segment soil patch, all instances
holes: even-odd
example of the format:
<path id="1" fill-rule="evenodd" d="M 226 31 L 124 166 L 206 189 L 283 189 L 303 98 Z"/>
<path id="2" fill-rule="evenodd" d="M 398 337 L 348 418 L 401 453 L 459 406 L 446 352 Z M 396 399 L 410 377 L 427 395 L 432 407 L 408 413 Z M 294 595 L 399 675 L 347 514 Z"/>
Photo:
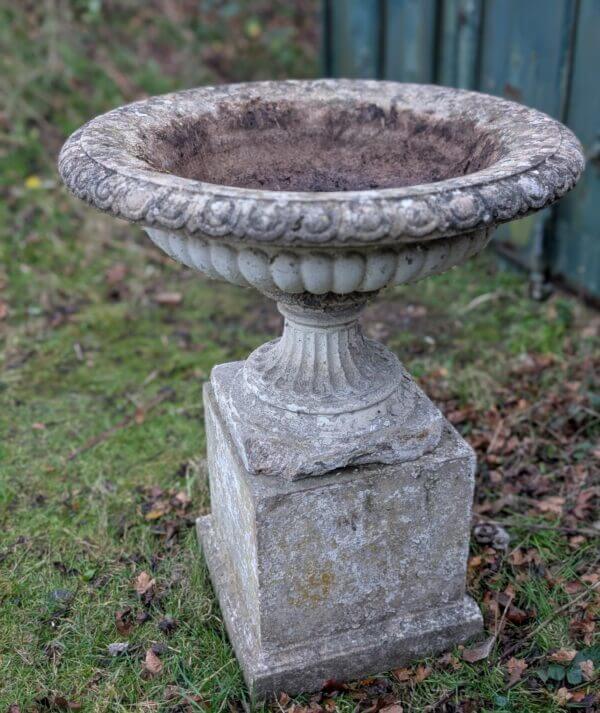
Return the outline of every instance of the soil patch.
<path id="1" fill-rule="evenodd" d="M 360 190 L 397 187 L 433 182 L 464 175 L 485 168 L 498 159 L 500 152 L 497 142 L 472 120 L 443 118 L 430 114 L 419 114 L 393 106 L 387 110 L 375 104 L 359 104 L 353 107 L 337 104 L 299 106 L 292 103 L 255 101 L 222 108 L 219 114 L 180 119 L 150 135 L 144 134 L 142 156 L 153 168 L 183 177 L 216 184 L 257 189 L 318 192 Z"/>

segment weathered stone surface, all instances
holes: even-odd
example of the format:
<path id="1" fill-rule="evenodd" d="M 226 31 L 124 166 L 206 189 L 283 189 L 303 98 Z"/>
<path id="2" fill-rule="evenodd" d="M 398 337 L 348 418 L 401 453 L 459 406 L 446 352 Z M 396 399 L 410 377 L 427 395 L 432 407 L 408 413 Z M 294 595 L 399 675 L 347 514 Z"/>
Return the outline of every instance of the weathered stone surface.
<path id="1" fill-rule="evenodd" d="M 440 439 L 443 419 L 441 413 L 410 377 L 395 355 L 383 345 L 364 336 L 357 318 L 367 302 L 364 295 L 356 293 L 341 297 L 283 296 L 278 305 L 285 318 L 284 335 L 279 339 L 261 346 L 243 362 L 215 366 L 211 377 L 215 398 L 228 422 L 231 434 L 245 468 L 254 475 L 278 476 L 292 480 L 323 474 L 345 466 L 375 463 L 387 464 L 413 460 L 434 448 Z"/>
<path id="2" fill-rule="evenodd" d="M 266 245 L 248 247 L 241 244 L 229 244 L 177 232 L 145 227 L 146 231 L 155 244 L 176 260 L 215 280 L 224 280 L 245 287 L 251 286 L 268 293 L 279 291 L 295 294 L 348 294 L 354 292 L 371 292 L 388 286 L 414 283 L 428 276 L 444 272 L 477 254 L 488 244 L 493 228 L 483 229 L 449 237 L 440 238 L 425 245 L 419 241 L 409 244 L 402 242 L 394 246 L 388 245 L 359 252 L 354 248 L 328 250 L 324 247 L 309 250 L 277 247 Z"/>
<path id="3" fill-rule="evenodd" d="M 474 463 L 472 451 L 448 425 L 387 348 L 363 337 L 357 319 L 365 300 L 387 285 L 405 284 L 459 265 L 485 247 L 495 226 L 547 207 L 575 185 L 585 165 L 581 145 L 567 128 L 542 113 L 496 97 L 442 87 L 359 80 L 315 80 L 205 87 L 147 99 L 99 116 L 74 133 L 60 152 L 59 171 L 69 190 L 100 210 L 139 224 L 164 252 L 209 277 L 256 288 L 277 302 L 286 319 L 283 337 L 259 348 L 244 362 L 215 368 L 206 396 L 212 515 L 199 521 L 198 530 L 230 634 L 250 686 L 259 693 L 283 688 L 293 692 L 319 687 L 326 678 L 349 678 L 381 670 L 458 642 L 481 627 L 481 615 L 464 590 Z"/>
<path id="4" fill-rule="evenodd" d="M 205 400 L 212 515 L 198 520 L 198 531 L 233 646 L 242 665 L 248 683 L 258 694 L 280 689 L 292 692 L 319 688 L 328 678 L 342 679 L 374 673 L 462 641 L 481 628 L 481 614 L 465 593 L 465 576 L 475 461 L 473 451 L 446 422 L 441 442 L 431 453 L 401 465 L 349 467 L 320 477 L 291 482 L 249 474 L 241 462 L 226 421 L 215 402 L 212 387 L 206 385 Z M 220 366 L 218 379 L 231 378 L 237 364 Z"/>
<path id="5" fill-rule="evenodd" d="M 293 255 L 306 257 L 305 248 L 315 249 L 325 256 L 330 248 L 375 247 L 425 243 L 434 239 L 485 229 L 498 223 L 518 218 L 552 203 L 575 185 L 584 166 L 582 148 L 570 130 L 541 112 L 496 97 L 444 87 L 361 80 L 316 80 L 308 81 L 266 82 L 198 88 L 136 102 L 99 116 L 74 133 L 62 149 L 58 167 L 67 186 L 80 198 L 113 215 L 178 236 L 172 245 L 179 259 L 204 271 L 204 255 L 210 246 L 210 264 L 221 279 L 239 282 L 245 272 L 241 259 L 232 264 L 229 246 L 254 246 L 277 248 L 281 263 L 286 261 L 285 248 L 294 247 Z M 263 142 L 278 146 L 270 151 L 272 164 L 291 142 L 308 152 L 333 135 L 334 151 L 329 153 L 328 172 L 342 174 L 346 168 L 340 150 L 360 152 L 368 166 L 382 154 L 377 138 L 387 133 L 404 154 L 395 161 L 398 169 L 424 155 L 424 169 L 371 188 L 373 182 L 342 185 L 343 190 L 317 185 L 297 191 L 266 177 L 260 188 L 251 180 L 243 186 L 236 185 L 242 167 L 233 165 L 229 174 L 185 170 L 200 157 L 212 153 L 221 164 L 233 149 L 241 161 Z M 249 282 L 261 290 L 260 275 L 249 269 Z M 312 290 L 298 280 L 291 291 Z M 165 240 L 151 231 L 150 236 L 162 245 Z M 303 161 L 304 172 L 310 173 L 311 161 Z M 450 165 L 443 165 L 446 156 L 458 159 Z"/>

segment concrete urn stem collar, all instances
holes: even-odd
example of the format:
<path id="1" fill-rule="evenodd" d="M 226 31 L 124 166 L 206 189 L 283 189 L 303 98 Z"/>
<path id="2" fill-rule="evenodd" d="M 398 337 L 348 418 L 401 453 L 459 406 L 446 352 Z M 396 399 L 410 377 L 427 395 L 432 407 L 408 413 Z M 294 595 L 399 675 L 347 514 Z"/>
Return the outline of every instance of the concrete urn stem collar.
<path id="1" fill-rule="evenodd" d="M 256 289 L 276 302 L 286 321 L 282 337 L 258 348 L 245 361 L 215 366 L 204 392 L 212 514 L 198 520 L 198 532 L 230 637 L 252 692 L 317 690 L 327 679 L 346 679 L 385 670 L 464 640 L 482 627 L 481 614 L 464 589 L 475 465 L 474 454 L 386 347 L 364 336 L 357 318 L 367 301 L 387 286 L 410 283 L 459 265 L 485 247 L 495 226 L 549 206 L 574 186 L 584 167 L 581 145 L 567 128 L 540 112 L 491 96 L 449 88 L 378 81 L 318 80 L 255 83 L 193 89 L 137 102 L 95 118 L 72 135 L 61 150 L 58 168 L 67 187 L 78 197 L 104 212 L 140 225 L 159 248 L 178 261 L 208 277 Z"/>

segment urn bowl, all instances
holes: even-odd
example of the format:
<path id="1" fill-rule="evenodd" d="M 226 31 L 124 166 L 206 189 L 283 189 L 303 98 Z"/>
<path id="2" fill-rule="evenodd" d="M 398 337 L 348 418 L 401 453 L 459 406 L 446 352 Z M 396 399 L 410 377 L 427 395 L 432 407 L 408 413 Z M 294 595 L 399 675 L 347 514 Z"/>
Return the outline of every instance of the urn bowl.
<path id="1" fill-rule="evenodd" d="M 254 287 L 269 295 L 370 293 L 389 285 L 411 282 L 457 265 L 484 248 L 495 225 L 527 215 L 552 203 L 575 184 L 583 167 L 582 148 L 569 129 L 542 113 L 511 102 L 478 93 L 434 86 L 358 80 L 318 80 L 255 83 L 193 89 L 142 101 L 111 111 L 89 122 L 70 137 L 60 155 L 59 168 L 66 185 L 76 195 L 101 210 L 141 225 L 156 244 L 177 260 L 213 278 Z"/>

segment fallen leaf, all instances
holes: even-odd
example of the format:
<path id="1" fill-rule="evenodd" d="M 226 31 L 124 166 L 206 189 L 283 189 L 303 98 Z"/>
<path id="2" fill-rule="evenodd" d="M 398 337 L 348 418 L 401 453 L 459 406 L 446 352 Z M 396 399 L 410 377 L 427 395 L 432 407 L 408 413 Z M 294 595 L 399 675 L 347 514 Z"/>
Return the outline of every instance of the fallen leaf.
<path id="1" fill-rule="evenodd" d="M 145 513 L 144 518 L 149 521 L 151 521 L 159 519 L 167 513 L 169 512 L 169 508 L 168 504 L 162 502 L 157 502 L 149 511 Z"/>
<path id="2" fill-rule="evenodd" d="M 519 547 L 511 552 L 508 558 L 511 563 L 515 566 L 522 566 L 528 564 L 538 564 L 542 561 L 536 549 L 531 548 L 525 551 Z"/>
<path id="3" fill-rule="evenodd" d="M 571 700 L 572 694 L 564 687 L 560 687 L 557 691 L 554 697 L 557 704 L 564 706 Z"/>
<path id="4" fill-rule="evenodd" d="M 42 183 L 41 179 L 36 175 L 30 175 L 25 179 L 24 184 L 25 187 L 30 190 L 34 190 L 41 187 Z"/>
<path id="5" fill-rule="evenodd" d="M 16 703 L 10 704 L 7 710 L 7 713 L 21 713 L 21 709 L 19 705 Z"/>
<path id="6" fill-rule="evenodd" d="M 344 683 L 335 679 L 328 679 L 323 685 L 321 689 L 324 693 L 331 693 L 335 691 L 342 691 L 347 690 L 348 686 Z"/>
<path id="7" fill-rule="evenodd" d="M 594 637 L 596 627 L 594 618 L 590 615 L 587 615 L 586 617 L 580 620 L 574 620 L 570 622 L 569 629 L 570 634 L 576 639 L 581 638 L 586 645 L 590 645 Z"/>
<path id="8" fill-rule="evenodd" d="M 137 615 L 136 616 L 136 622 L 139 624 L 143 624 L 150 620 L 151 616 L 150 615 L 147 611 L 139 611 Z"/>
<path id="9" fill-rule="evenodd" d="M 431 673 L 431 668 L 423 665 L 419 665 L 416 669 L 414 677 L 415 683 L 419 683 L 426 679 Z"/>
<path id="10" fill-rule="evenodd" d="M 164 697 L 165 701 L 171 702 L 176 701 L 180 699 L 182 694 L 180 687 L 176 685 L 171 684 L 166 686 L 164 690 Z"/>
<path id="11" fill-rule="evenodd" d="M 520 625 L 535 617 L 536 613 L 534 609 L 525 611 L 516 606 L 512 603 L 515 596 L 514 588 L 509 584 L 503 592 L 498 592 L 492 593 L 488 591 L 484 596 L 484 602 L 489 609 L 496 617 L 503 616 L 513 624 Z"/>
<path id="12" fill-rule="evenodd" d="M 564 589 L 566 593 L 573 595 L 583 591 L 585 587 L 580 581 L 574 580 L 572 581 L 568 581 L 563 584 Z"/>
<path id="13" fill-rule="evenodd" d="M 0 320 L 3 320 L 7 318 L 9 314 L 9 309 L 7 303 L 1 300 L 0 301 Z"/>
<path id="14" fill-rule="evenodd" d="M 408 682 L 411 678 L 411 669 L 407 668 L 399 668 L 392 671 L 393 676 L 400 682 Z"/>
<path id="15" fill-rule="evenodd" d="M 585 692 L 583 691 L 573 691 L 571 700 L 575 702 L 581 702 L 586 696 Z"/>
<path id="16" fill-rule="evenodd" d="M 596 496 L 600 493 L 600 489 L 596 488 L 588 488 L 588 489 L 580 491 L 577 497 L 575 506 L 573 512 L 576 518 L 582 520 L 586 519 L 588 512 L 592 511 L 594 507 L 593 501 Z"/>
<path id="17" fill-rule="evenodd" d="M 150 650 L 156 655 L 158 656 L 162 656 L 162 655 L 167 653 L 169 647 L 165 644 L 160 642 L 157 642 L 152 645 Z"/>
<path id="18" fill-rule="evenodd" d="M 506 667 L 509 674 L 508 685 L 510 687 L 516 684 L 521 678 L 523 673 L 528 667 L 528 665 L 524 659 L 518 659 L 512 656 L 507 662 Z"/>
<path id="19" fill-rule="evenodd" d="M 154 300 L 157 304 L 165 306 L 176 306 L 182 303 L 183 297 L 181 293 L 175 292 L 160 292 L 155 295 Z"/>
<path id="20" fill-rule="evenodd" d="M 506 614 L 506 619 L 513 624 L 517 625 L 521 625 L 535 618 L 536 614 L 536 610 L 523 610 L 513 605 L 510 605 Z"/>
<path id="21" fill-rule="evenodd" d="M 594 664 L 592 660 L 588 659 L 579 663 L 579 667 L 582 673 L 585 680 L 590 682 L 594 676 Z"/>
<path id="22" fill-rule="evenodd" d="M 447 652 L 438 659 L 438 663 L 444 666 L 448 666 L 455 670 L 460 669 L 462 665 L 459 660 L 451 652 Z"/>
<path id="23" fill-rule="evenodd" d="M 379 709 L 379 713 L 403 713 L 403 709 L 404 710 L 402 706 L 398 704 L 392 704 L 394 705 L 387 706 Z"/>
<path id="24" fill-rule="evenodd" d="M 176 507 L 185 509 L 191 502 L 191 498 L 186 492 L 182 490 L 175 494 L 172 499 L 172 504 Z"/>
<path id="25" fill-rule="evenodd" d="M 146 571 L 142 571 L 135 580 L 134 585 L 135 591 L 141 596 L 142 596 L 151 590 L 155 586 L 155 581 Z"/>
<path id="26" fill-rule="evenodd" d="M 118 284 L 123 281 L 127 274 L 128 269 L 126 265 L 122 263 L 117 263 L 107 269 L 105 275 L 106 281 L 109 286 L 114 286 Z"/>
<path id="27" fill-rule="evenodd" d="M 457 409 L 446 414 L 447 419 L 454 425 L 458 425 L 468 420 L 468 419 L 472 414 L 472 409 Z"/>
<path id="28" fill-rule="evenodd" d="M 163 668 L 163 664 L 159 657 L 150 649 L 146 653 L 144 662 L 143 667 L 144 672 L 149 676 L 154 676 L 158 675 L 162 672 Z"/>
<path id="29" fill-rule="evenodd" d="M 116 627 L 120 634 L 127 635 L 131 630 L 133 626 L 132 615 L 132 611 L 131 607 L 126 607 L 125 609 L 115 612 L 115 619 Z"/>
<path id="30" fill-rule="evenodd" d="M 551 496 L 535 503 L 535 506 L 540 512 L 561 515 L 565 501 L 565 497 L 555 496 Z"/>
<path id="31" fill-rule="evenodd" d="M 158 622 L 158 628 L 164 633 L 168 635 L 172 634 L 176 629 L 178 625 L 177 621 L 170 616 L 166 616 Z"/>
<path id="32" fill-rule="evenodd" d="M 498 485 L 503 482 L 504 477 L 502 471 L 495 469 L 489 470 L 488 476 L 492 485 Z"/>
<path id="33" fill-rule="evenodd" d="M 468 568 L 474 570 L 480 568 L 483 563 L 483 558 L 479 555 L 475 555 L 477 556 L 471 556 L 468 560 Z"/>
<path id="34" fill-rule="evenodd" d="M 577 655 L 577 651 L 573 649 L 560 649 L 555 652 L 549 656 L 549 659 L 554 662 L 562 664 L 566 663 L 570 663 L 575 657 Z"/>
<path id="35" fill-rule="evenodd" d="M 495 634 L 492 636 L 470 648 L 465 648 L 462 652 L 462 659 L 470 663 L 474 663 L 485 659 L 490 655 L 496 640 Z"/>

